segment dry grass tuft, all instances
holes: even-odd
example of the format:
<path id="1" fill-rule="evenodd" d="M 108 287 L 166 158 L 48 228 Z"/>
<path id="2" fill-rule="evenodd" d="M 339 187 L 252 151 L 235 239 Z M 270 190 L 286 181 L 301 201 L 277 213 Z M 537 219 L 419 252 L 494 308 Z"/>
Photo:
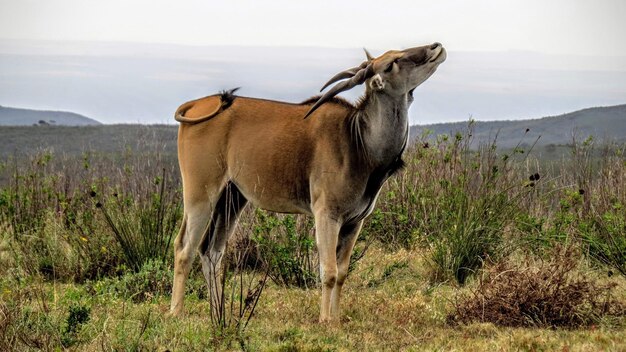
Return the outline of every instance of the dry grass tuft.
<path id="1" fill-rule="evenodd" d="M 476 288 L 456 301 L 455 310 L 447 319 L 452 322 L 470 323 L 475 322 L 489 322 L 500 326 L 553 328 L 558 327 L 572 328 L 589 326 L 599 322 L 603 317 L 622 316 L 626 313 L 626 307 L 612 296 L 616 283 L 599 283 L 595 279 L 586 277 L 578 270 L 580 256 L 571 248 L 558 250 L 549 260 L 533 265 L 526 261 L 520 264 L 514 264 L 509 261 L 502 261 L 486 271 Z"/>

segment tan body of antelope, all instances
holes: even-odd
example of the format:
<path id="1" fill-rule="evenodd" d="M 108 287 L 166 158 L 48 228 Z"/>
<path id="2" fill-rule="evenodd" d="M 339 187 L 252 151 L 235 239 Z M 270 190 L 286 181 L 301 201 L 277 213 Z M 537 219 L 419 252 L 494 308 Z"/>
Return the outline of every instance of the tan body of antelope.
<path id="1" fill-rule="evenodd" d="M 185 103 L 176 111 L 176 119 L 181 123 L 178 136 L 178 153 L 184 192 L 184 215 L 181 229 L 175 241 L 175 262 L 171 314 L 176 315 L 183 310 L 185 283 L 197 250 L 200 254 L 204 273 L 212 299 L 217 299 L 219 291 L 216 281 L 222 256 L 229 236 L 233 232 L 239 215 L 248 202 L 267 210 L 284 213 L 300 213 L 314 216 L 322 286 L 320 321 L 336 320 L 339 316 L 339 303 L 342 287 L 346 278 L 351 253 L 364 219 L 373 209 L 379 192 L 386 179 L 403 165 L 401 157 L 408 140 L 408 109 L 412 101 L 412 91 L 434 73 L 439 64 L 446 60 L 446 50 L 438 43 L 399 51 L 390 51 L 376 58 L 370 58 L 359 66 L 337 74 L 324 87 L 341 80 L 321 97 L 297 104 L 234 96 L 231 91 Z M 355 106 L 335 97 L 336 94 L 366 82 L 366 93 Z"/>

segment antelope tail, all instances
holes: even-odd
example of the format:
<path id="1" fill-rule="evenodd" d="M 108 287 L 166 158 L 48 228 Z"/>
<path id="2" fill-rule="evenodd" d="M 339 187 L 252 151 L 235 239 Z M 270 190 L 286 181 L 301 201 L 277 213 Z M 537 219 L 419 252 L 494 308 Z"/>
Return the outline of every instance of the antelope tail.
<path id="1" fill-rule="evenodd" d="M 220 98 L 221 102 L 214 111 L 206 115 L 198 117 L 190 118 L 185 116 L 185 113 L 196 104 L 196 100 L 185 103 L 179 107 L 176 111 L 174 116 L 175 120 L 181 123 L 192 124 L 197 124 L 208 120 L 216 116 L 220 113 L 226 109 L 232 104 L 236 97 L 234 94 L 240 87 L 225 91 L 220 92 Z"/>

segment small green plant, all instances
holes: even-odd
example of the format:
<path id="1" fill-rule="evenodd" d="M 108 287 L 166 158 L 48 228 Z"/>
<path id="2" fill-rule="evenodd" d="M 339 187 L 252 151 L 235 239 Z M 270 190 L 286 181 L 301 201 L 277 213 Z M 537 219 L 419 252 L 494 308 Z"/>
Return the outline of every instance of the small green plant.
<path id="1" fill-rule="evenodd" d="M 64 347 L 69 347 L 77 342 L 76 336 L 82 326 L 89 321 L 91 311 L 89 307 L 78 305 L 71 305 L 69 308 L 69 312 L 68 316 L 66 320 L 66 324 L 62 334 L 61 341 Z"/>
<path id="2" fill-rule="evenodd" d="M 100 279 L 96 281 L 89 281 L 86 286 L 89 292 L 91 292 L 95 295 L 108 295 L 128 299 L 135 303 L 145 302 L 160 296 L 169 296 L 171 292 L 173 276 L 171 268 L 159 260 L 153 259 L 147 261 L 138 272 L 128 270 L 121 276 Z M 188 285 L 188 290 L 197 292 L 204 291 L 204 287 L 200 288 L 199 285 Z"/>
<path id="3" fill-rule="evenodd" d="M 311 287 L 315 284 L 317 277 L 315 272 L 313 258 L 314 242 L 310 235 L 313 227 L 312 221 L 302 216 L 297 218 L 292 215 L 277 215 L 260 210 L 256 210 L 256 221 L 253 228 L 253 240 L 257 246 L 262 260 L 269 269 L 269 277 L 279 285 L 302 287 L 304 288 Z"/>

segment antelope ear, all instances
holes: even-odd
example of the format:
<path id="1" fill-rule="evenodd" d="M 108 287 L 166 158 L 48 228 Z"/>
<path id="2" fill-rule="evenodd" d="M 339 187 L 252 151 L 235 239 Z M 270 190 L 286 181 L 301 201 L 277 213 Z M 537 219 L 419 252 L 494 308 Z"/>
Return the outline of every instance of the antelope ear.
<path id="1" fill-rule="evenodd" d="M 379 91 L 384 89 L 385 88 L 385 84 L 380 74 L 375 74 L 370 80 L 369 82 L 370 88 L 376 91 Z"/>

